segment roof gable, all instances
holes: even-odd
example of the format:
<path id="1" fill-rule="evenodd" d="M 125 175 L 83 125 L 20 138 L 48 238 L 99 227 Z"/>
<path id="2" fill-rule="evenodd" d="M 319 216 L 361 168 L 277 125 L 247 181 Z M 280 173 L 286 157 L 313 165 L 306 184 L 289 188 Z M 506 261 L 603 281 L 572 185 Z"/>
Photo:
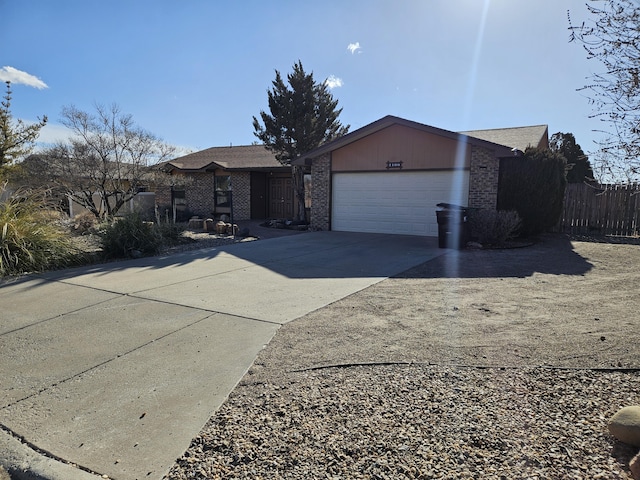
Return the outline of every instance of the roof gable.
<path id="1" fill-rule="evenodd" d="M 300 156 L 291 163 L 296 165 L 308 164 L 314 158 L 342 147 L 394 125 L 399 125 L 423 131 L 432 134 L 452 139 L 474 145 L 477 145 L 496 150 L 499 156 L 507 156 L 512 154 L 509 147 L 479 138 L 470 136 L 460 133 L 450 131 L 431 126 L 389 115 L 382 118 L 372 123 L 332 141 L 326 143 L 315 149 Z"/>

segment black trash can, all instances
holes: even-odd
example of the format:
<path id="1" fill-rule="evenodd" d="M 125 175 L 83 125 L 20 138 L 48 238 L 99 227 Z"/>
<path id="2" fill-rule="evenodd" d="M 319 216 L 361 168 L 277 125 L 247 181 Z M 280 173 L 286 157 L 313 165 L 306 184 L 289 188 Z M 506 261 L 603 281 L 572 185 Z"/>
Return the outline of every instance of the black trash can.
<path id="1" fill-rule="evenodd" d="M 448 204 L 438 204 L 438 206 L 443 209 L 436 211 L 438 227 L 438 242 L 439 248 L 464 249 L 469 239 L 469 225 L 467 221 L 467 208 Z"/>

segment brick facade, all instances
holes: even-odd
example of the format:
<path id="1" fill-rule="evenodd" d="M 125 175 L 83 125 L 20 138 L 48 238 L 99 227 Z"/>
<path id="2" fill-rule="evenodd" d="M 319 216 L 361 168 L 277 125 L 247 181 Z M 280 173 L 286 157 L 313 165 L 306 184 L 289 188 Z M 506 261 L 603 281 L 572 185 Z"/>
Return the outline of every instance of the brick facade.
<path id="1" fill-rule="evenodd" d="M 189 216 L 197 216 L 205 219 L 214 217 L 215 203 L 214 174 L 206 172 L 196 172 L 188 174 L 185 184 L 185 200 L 187 205 Z M 233 172 L 232 177 L 234 220 L 248 220 L 251 216 L 251 203 L 250 172 Z M 161 214 L 166 210 L 171 211 L 171 194 L 170 187 L 156 188 L 156 204 Z"/>
<path id="2" fill-rule="evenodd" d="M 165 185 L 156 187 L 154 190 L 155 194 L 155 202 L 158 214 L 161 219 L 171 218 L 172 206 L 172 199 L 171 186 Z"/>
<path id="3" fill-rule="evenodd" d="M 251 216 L 251 195 L 250 180 L 251 176 L 250 172 L 234 172 L 232 175 L 233 203 L 234 222 L 241 220 L 248 220 Z"/>
<path id="4" fill-rule="evenodd" d="M 497 203 L 499 172 L 500 161 L 495 155 L 494 151 L 479 146 L 471 145 L 471 152 L 469 186 L 469 197 L 468 206 L 473 208 L 496 209 Z"/>
<path id="5" fill-rule="evenodd" d="M 197 172 L 189 175 L 190 182 L 185 190 L 185 198 L 188 209 L 191 215 L 198 216 L 202 218 L 206 218 L 211 217 L 214 210 L 214 177 L 211 173 Z"/>
<path id="6" fill-rule="evenodd" d="M 329 230 L 330 226 L 331 185 L 331 159 L 330 152 L 313 160 L 311 168 L 312 187 L 311 196 L 311 219 L 310 228 L 313 230 Z"/>

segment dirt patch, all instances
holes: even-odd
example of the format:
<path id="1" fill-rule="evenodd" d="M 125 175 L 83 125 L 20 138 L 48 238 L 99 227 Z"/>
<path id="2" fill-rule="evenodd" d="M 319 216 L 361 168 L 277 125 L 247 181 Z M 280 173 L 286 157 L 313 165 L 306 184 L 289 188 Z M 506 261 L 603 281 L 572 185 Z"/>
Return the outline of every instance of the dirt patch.
<path id="1" fill-rule="evenodd" d="M 637 289 L 640 278 L 640 247 L 633 245 L 572 241 L 565 235 L 547 235 L 531 247 L 515 249 L 453 251 L 307 315 L 283 327 L 263 355 L 277 355 L 282 369 L 296 369 L 334 364 L 377 362 L 424 362 L 428 363 L 505 366 L 544 366 L 616 368 L 640 367 L 638 315 L 640 300 Z"/>
<path id="2" fill-rule="evenodd" d="M 607 432 L 607 420 L 622 406 L 638 403 L 640 357 L 638 320 L 640 247 L 633 245 L 571 241 L 567 236 L 553 235 L 526 249 L 452 251 L 283 326 L 230 396 L 174 466 L 167 478 L 182 480 L 194 478 L 392 478 L 397 479 L 466 478 L 629 478 L 628 463 L 638 450 L 613 439 Z"/>

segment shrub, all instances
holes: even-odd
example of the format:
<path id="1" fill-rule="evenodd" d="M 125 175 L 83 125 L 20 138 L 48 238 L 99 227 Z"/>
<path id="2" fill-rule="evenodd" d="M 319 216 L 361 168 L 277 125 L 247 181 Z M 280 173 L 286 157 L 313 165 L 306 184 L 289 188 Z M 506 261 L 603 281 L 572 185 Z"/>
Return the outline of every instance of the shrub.
<path id="1" fill-rule="evenodd" d="M 153 228 L 153 224 L 143 221 L 139 214 L 134 213 L 115 218 L 108 222 L 100 233 L 101 237 L 103 252 L 106 258 L 133 258 L 145 255 L 152 255 L 158 253 L 162 245 L 162 239 L 157 230 Z"/>
<path id="2" fill-rule="evenodd" d="M 179 243 L 183 228 L 169 222 L 159 223 L 145 222 L 137 212 L 114 219 L 105 225 L 100 233 L 102 242 L 103 254 L 108 258 L 133 258 L 144 255 L 154 255 L 159 253 L 163 247 Z"/>
<path id="3" fill-rule="evenodd" d="M 521 225 L 521 219 L 516 211 L 508 211 L 484 210 L 470 211 L 468 218 L 470 226 L 471 236 L 484 245 L 490 245 L 501 246 L 508 240 L 516 236 Z"/>
<path id="4" fill-rule="evenodd" d="M 526 236 L 541 233 L 556 225 L 562 213 L 564 193 L 566 185 L 566 160 L 563 156 L 546 149 L 536 149 L 530 148 L 525 151 L 524 156 L 505 159 L 501 160 L 498 200 L 498 210 L 516 210 L 522 219 L 521 233 Z"/>
<path id="5" fill-rule="evenodd" d="M 73 228 L 76 233 L 82 235 L 89 233 L 95 230 L 98 223 L 98 220 L 94 214 L 88 211 L 86 211 L 81 213 L 74 216 L 72 220 L 73 222 Z"/>
<path id="6" fill-rule="evenodd" d="M 184 237 L 182 237 L 185 227 L 172 222 L 169 219 L 168 212 L 164 212 L 166 213 L 164 220 L 161 216 L 157 208 L 156 209 L 156 227 L 159 231 L 164 243 L 169 246 L 178 244 L 184 242 Z"/>
<path id="7" fill-rule="evenodd" d="M 28 191 L 24 191 L 15 193 L 0 204 L 0 275 L 4 276 L 65 267 L 80 262 L 81 258 L 81 252 L 74 244 L 68 231 L 64 229 L 58 221 L 61 213 L 52 208 L 44 192 Z M 0 188 L 1 194 L 5 188 Z"/>

